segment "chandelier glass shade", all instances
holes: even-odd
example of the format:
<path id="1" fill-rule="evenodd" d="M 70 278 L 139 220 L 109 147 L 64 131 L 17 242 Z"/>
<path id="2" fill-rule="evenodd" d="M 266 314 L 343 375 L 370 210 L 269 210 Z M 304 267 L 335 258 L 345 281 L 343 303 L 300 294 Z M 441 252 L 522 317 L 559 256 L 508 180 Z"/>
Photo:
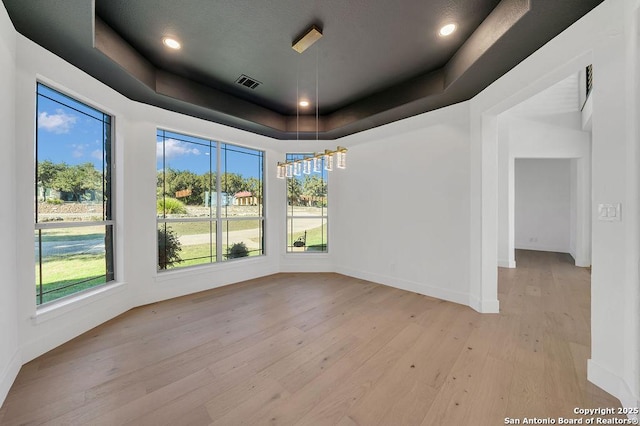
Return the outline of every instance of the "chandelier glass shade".
<path id="1" fill-rule="evenodd" d="M 346 159 L 347 149 L 339 146 L 334 150 L 325 150 L 324 153 L 316 153 L 311 157 L 284 162 L 278 162 L 277 167 L 277 177 L 281 179 L 288 178 L 295 176 L 301 176 L 301 174 L 310 174 L 311 172 L 318 173 L 322 171 L 322 164 L 324 159 L 324 169 L 328 171 L 333 171 L 335 167 L 339 169 L 346 169 Z"/>

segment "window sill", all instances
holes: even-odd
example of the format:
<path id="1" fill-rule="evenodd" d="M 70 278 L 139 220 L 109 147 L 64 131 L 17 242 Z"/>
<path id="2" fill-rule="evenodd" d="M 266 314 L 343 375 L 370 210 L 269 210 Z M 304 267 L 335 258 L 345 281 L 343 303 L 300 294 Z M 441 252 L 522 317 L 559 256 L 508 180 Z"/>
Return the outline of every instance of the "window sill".
<path id="1" fill-rule="evenodd" d="M 200 265 L 169 270 L 163 272 L 157 271 L 156 274 L 156 282 L 161 283 L 165 281 L 173 280 L 178 277 L 186 277 L 200 275 L 209 273 L 212 271 L 220 271 L 244 268 L 250 265 L 262 264 L 267 263 L 267 255 L 262 255 L 246 259 L 242 259 L 219 262 L 204 265 Z"/>
<path id="2" fill-rule="evenodd" d="M 285 252 L 285 256 L 294 258 L 297 257 L 307 257 L 305 256 L 314 257 L 329 257 L 330 254 L 327 252 L 302 251 L 301 251 L 292 251 L 288 252 Z"/>
<path id="3" fill-rule="evenodd" d="M 72 311 L 123 291 L 125 290 L 125 283 L 119 282 L 107 284 L 91 290 L 53 302 L 37 308 L 35 313 L 31 318 L 32 324 L 37 325 L 64 315 Z"/>

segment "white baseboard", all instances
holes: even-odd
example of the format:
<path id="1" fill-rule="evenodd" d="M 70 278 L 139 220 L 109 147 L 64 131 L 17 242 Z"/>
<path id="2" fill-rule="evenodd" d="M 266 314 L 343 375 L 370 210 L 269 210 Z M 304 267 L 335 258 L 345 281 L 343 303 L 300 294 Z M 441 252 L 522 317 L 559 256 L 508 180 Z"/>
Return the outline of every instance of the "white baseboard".
<path id="1" fill-rule="evenodd" d="M 587 377 L 589 381 L 619 399 L 622 407 L 627 408 L 639 408 L 640 404 L 640 398 L 632 392 L 626 381 L 593 360 L 589 358 L 587 365 Z M 639 417 L 630 415 L 629 418 L 636 419 Z"/>
<path id="2" fill-rule="evenodd" d="M 511 269 L 516 268 L 516 264 L 515 260 L 511 260 L 499 259 L 498 262 L 498 267 L 506 268 L 510 268 Z"/>
<path id="3" fill-rule="evenodd" d="M 515 249 L 519 250 L 544 251 L 545 252 L 567 253 L 570 254 L 570 252 L 567 248 L 563 248 L 546 246 L 541 246 L 525 244 L 516 244 Z"/>
<path id="4" fill-rule="evenodd" d="M 470 296 L 469 306 L 480 313 L 499 313 L 499 300 L 482 300 L 474 296 Z"/>
<path id="5" fill-rule="evenodd" d="M 345 275 L 381 284 L 400 289 L 417 293 L 436 298 L 468 306 L 470 307 L 469 294 L 452 290 L 431 286 L 425 283 L 416 282 L 379 274 L 355 270 L 348 268 L 338 267 L 334 268 L 335 272 Z"/>
<path id="6" fill-rule="evenodd" d="M 298 266 L 289 264 L 290 265 L 281 265 L 279 272 L 282 273 L 330 273 L 335 272 L 335 268 L 327 266 L 315 266 L 310 268 L 302 266 Z"/>
<path id="7" fill-rule="evenodd" d="M 22 365 L 20 351 L 16 350 L 9 363 L 4 369 L 0 378 L 0 406 L 2 406 L 11 387 L 15 380 Z"/>
<path id="8" fill-rule="evenodd" d="M 590 259 L 574 258 L 575 264 L 575 266 L 580 267 L 589 267 L 591 266 L 591 262 Z"/>
<path id="9" fill-rule="evenodd" d="M 326 254 L 306 253 L 299 253 L 297 254 L 287 254 L 281 257 L 279 272 L 289 273 L 290 272 L 296 273 L 301 272 L 336 272 L 330 257 Z"/>
<path id="10" fill-rule="evenodd" d="M 591 263 L 590 259 L 578 257 L 574 251 L 572 251 L 569 253 L 574 260 L 574 262 L 575 266 L 580 267 L 590 267 Z"/>

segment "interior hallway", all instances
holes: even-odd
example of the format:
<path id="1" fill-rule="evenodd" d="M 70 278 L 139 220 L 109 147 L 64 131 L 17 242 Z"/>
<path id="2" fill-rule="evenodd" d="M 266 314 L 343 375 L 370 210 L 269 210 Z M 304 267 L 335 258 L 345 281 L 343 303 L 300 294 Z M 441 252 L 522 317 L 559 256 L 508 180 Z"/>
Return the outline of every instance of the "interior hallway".
<path id="1" fill-rule="evenodd" d="M 480 314 L 467 307 L 336 274 L 279 274 L 137 308 L 108 322 L 23 366 L 0 412 L 0 424 L 155 425 L 306 424 L 375 425 L 491 425 L 504 424 L 504 417 L 574 417 L 573 408 L 618 407 L 617 400 L 585 380 L 590 341 L 590 271 L 573 266 L 570 255 L 529 251 L 517 251 L 517 269 L 500 269 L 499 277 L 500 314 Z"/>

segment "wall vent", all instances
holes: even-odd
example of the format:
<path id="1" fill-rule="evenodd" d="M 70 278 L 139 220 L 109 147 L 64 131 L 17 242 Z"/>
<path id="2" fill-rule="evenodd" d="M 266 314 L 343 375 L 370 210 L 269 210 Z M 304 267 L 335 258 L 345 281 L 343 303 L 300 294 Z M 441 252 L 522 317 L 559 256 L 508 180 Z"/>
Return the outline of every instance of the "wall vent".
<path id="1" fill-rule="evenodd" d="M 258 81 L 246 75 L 242 74 L 236 81 L 236 83 L 242 85 L 251 89 L 254 89 L 258 87 L 261 83 Z"/>

